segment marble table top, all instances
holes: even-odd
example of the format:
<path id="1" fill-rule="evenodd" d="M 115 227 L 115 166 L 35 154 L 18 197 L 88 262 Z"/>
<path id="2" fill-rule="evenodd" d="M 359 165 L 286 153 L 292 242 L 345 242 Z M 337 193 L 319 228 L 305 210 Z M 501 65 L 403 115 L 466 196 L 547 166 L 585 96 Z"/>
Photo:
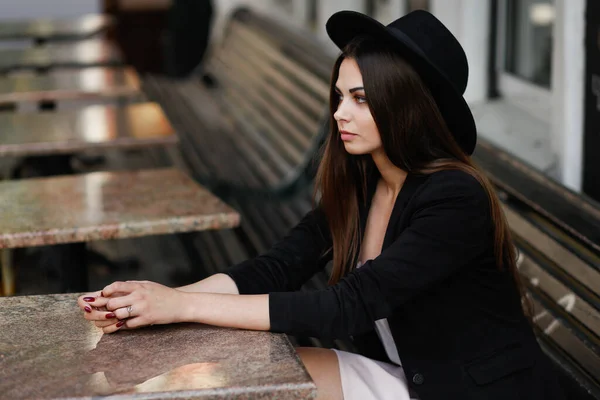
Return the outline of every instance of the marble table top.
<path id="1" fill-rule="evenodd" d="M 179 324 L 155 326 L 104 335 L 99 329 L 82 317 L 82 312 L 76 305 L 76 294 L 6 297 L 0 299 L 0 397 L 13 400 L 28 399 L 89 399 L 104 396 L 114 399 L 298 399 L 316 398 L 316 388 L 285 335 L 214 327 L 200 324 Z"/>
<path id="2" fill-rule="evenodd" d="M 69 67 L 98 66 L 105 66 L 122 65 L 123 61 L 120 52 L 114 43 L 104 39 L 88 39 L 72 43 L 70 42 L 59 42 L 47 45 L 28 48 L 13 48 L 0 50 L 0 72 L 6 73 L 12 70 L 21 69 L 31 69 Z"/>
<path id="3" fill-rule="evenodd" d="M 0 113 L 0 156 L 33 156 L 72 153 L 98 148 L 136 148 L 150 146 L 176 144 L 179 140 L 158 103 L 147 102 L 121 106 L 109 105 L 92 105 L 79 109 L 47 113 Z"/>
<path id="4" fill-rule="evenodd" d="M 38 19 L 16 20 L 5 20 L 0 22 L 0 39 L 5 40 L 32 39 L 52 39 L 56 40 L 65 39 L 74 39 L 87 37 L 98 33 L 108 28 L 114 23 L 114 19 L 108 15 L 96 14 L 88 14 L 77 18 L 59 19 Z"/>
<path id="5" fill-rule="evenodd" d="M 0 103 L 33 102 L 48 100 L 63 100 L 128 96 L 140 96 L 140 85 L 139 78 L 133 68 L 90 67 L 79 70 L 54 70 L 47 74 L 38 75 L 32 74 L 24 74 L 0 77 Z"/>
<path id="6" fill-rule="evenodd" d="M 0 182 L 0 248 L 9 248 L 114 239 L 171 233 L 231 228 L 239 225 L 240 217 L 238 213 L 182 172 L 172 168 L 132 171 L 104 172 Z"/>

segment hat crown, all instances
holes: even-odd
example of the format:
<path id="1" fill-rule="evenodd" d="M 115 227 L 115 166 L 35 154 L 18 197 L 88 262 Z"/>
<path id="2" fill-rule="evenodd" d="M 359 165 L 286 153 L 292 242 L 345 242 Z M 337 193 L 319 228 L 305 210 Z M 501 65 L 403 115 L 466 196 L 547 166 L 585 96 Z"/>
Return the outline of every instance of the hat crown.
<path id="1" fill-rule="evenodd" d="M 435 16 L 426 11 L 418 10 L 407 14 L 390 23 L 387 27 L 392 34 L 407 42 L 416 51 L 429 60 L 461 94 L 465 92 L 468 80 L 468 64 L 465 52 L 456 38 Z"/>

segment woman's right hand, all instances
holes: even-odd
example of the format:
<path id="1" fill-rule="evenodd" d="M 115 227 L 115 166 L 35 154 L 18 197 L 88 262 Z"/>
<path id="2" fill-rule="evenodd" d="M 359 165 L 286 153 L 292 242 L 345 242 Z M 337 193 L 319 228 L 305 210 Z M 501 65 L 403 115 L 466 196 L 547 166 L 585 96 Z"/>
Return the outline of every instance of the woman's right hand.
<path id="1" fill-rule="evenodd" d="M 92 314 L 92 320 L 88 317 L 87 319 L 93 321 L 96 327 L 101 328 L 115 324 L 120 321 L 116 318 L 106 318 L 109 312 L 105 306 L 108 299 L 103 297 L 101 290 L 96 292 L 88 293 L 83 295 L 78 298 L 78 305 L 87 315 Z M 110 297 L 118 297 L 123 294 L 115 293 Z"/>

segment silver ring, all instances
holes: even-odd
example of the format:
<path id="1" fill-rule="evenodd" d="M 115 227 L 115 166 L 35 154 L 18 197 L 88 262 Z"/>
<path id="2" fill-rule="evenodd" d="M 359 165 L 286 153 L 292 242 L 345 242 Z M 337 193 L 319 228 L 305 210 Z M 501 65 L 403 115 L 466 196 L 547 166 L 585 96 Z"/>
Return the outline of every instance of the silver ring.
<path id="1" fill-rule="evenodd" d="M 132 317 L 131 316 L 132 310 L 132 305 L 128 305 L 126 309 L 128 313 L 128 318 Z"/>

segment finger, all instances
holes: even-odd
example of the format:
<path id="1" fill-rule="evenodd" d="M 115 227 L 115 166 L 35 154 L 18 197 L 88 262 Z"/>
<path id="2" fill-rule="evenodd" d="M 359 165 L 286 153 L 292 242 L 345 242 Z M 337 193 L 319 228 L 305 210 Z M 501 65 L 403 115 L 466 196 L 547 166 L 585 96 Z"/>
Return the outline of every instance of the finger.
<path id="1" fill-rule="evenodd" d="M 138 316 L 138 317 L 131 318 L 123 321 L 124 323 L 121 329 L 125 328 L 128 329 L 133 329 L 138 328 L 149 325 L 143 318 Z"/>
<path id="2" fill-rule="evenodd" d="M 100 297 L 100 291 L 96 292 L 90 293 L 87 293 L 78 297 L 77 302 L 78 306 L 82 309 L 85 309 L 85 307 L 90 307 L 93 305 L 90 303 L 95 303 L 96 300 L 99 295 Z"/>
<path id="3" fill-rule="evenodd" d="M 95 326 L 99 328 L 103 328 L 107 326 L 113 325 L 119 322 L 119 320 L 117 319 L 111 319 L 109 320 L 100 320 L 94 321 Z"/>
<path id="4" fill-rule="evenodd" d="M 117 281 L 105 287 L 102 291 L 102 297 L 110 297 L 117 293 L 121 292 L 129 294 L 138 287 L 139 287 L 140 283 L 128 282 Z"/>
<path id="5" fill-rule="evenodd" d="M 95 297 L 94 297 L 87 296 L 82 299 L 85 304 L 90 307 L 93 308 L 99 309 L 105 307 L 107 303 L 110 299 L 101 296 Z"/>
<path id="6" fill-rule="evenodd" d="M 138 316 L 140 315 L 142 310 L 141 310 L 139 306 L 138 306 L 129 305 L 124 307 L 118 308 L 113 311 L 117 318 L 121 320 L 127 319 Z"/>
<path id="7" fill-rule="evenodd" d="M 131 294 L 126 296 L 114 298 L 109 299 L 109 300 L 106 304 L 106 306 L 107 310 L 112 311 L 132 305 L 138 300 L 139 302 L 139 298 Z"/>
<path id="8" fill-rule="evenodd" d="M 125 327 L 126 322 L 125 320 L 121 320 L 114 324 L 107 326 L 103 328 L 102 329 L 104 333 L 113 333 Z"/>
<path id="9" fill-rule="evenodd" d="M 93 321 L 98 321 L 115 320 L 116 323 L 118 321 L 117 320 L 116 316 L 113 311 L 103 311 L 95 310 L 87 311 L 87 309 L 85 313 L 84 311 L 84 317 L 86 320 Z"/>

